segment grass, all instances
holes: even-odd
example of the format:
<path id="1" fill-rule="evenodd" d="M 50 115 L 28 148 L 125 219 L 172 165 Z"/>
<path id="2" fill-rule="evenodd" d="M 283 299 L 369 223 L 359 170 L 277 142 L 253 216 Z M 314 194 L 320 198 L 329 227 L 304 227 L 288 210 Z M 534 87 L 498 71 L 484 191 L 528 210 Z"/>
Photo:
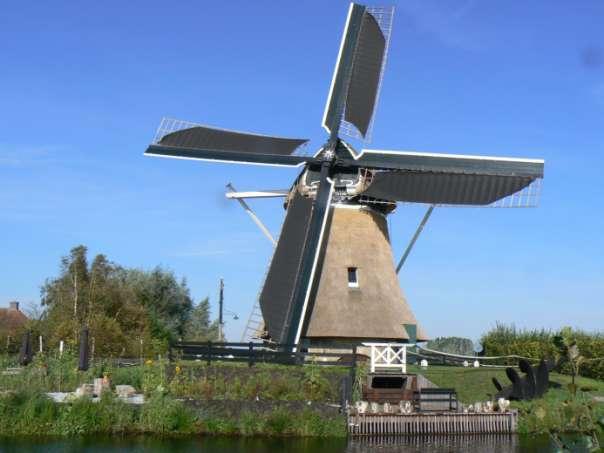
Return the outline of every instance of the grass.
<path id="1" fill-rule="evenodd" d="M 281 409 L 277 409 L 271 413 L 259 415 L 251 412 L 243 412 L 237 417 L 230 418 L 220 417 L 208 417 L 200 420 L 200 432 L 208 434 L 238 435 L 245 436 L 288 436 L 311 437 L 346 437 L 346 425 L 344 416 L 324 417 L 316 412 L 309 410 L 305 410 L 298 412 L 293 412 Z"/>
<path id="2" fill-rule="evenodd" d="M 456 389 L 460 401 L 467 404 L 471 404 L 477 401 L 485 401 L 495 394 L 496 390 L 492 382 L 492 377 L 496 377 L 505 387 L 509 382 L 504 369 L 496 368 L 469 368 L 446 366 L 431 366 L 425 369 L 415 366 L 408 366 L 408 372 L 423 374 L 428 379 L 440 387 L 451 387 Z M 588 396 L 604 396 L 604 381 L 587 378 L 579 377 L 577 382 L 578 387 Z M 562 385 L 561 389 L 550 389 L 547 395 L 558 395 L 563 398 L 567 394 L 566 385 L 572 381 L 570 376 L 554 373 L 550 373 L 550 381 Z"/>
<path id="3" fill-rule="evenodd" d="M 128 405 L 109 395 L 96 402 L 81 397 L 70 404 L 56 404 L 42 394 L 37 393 L 15 392 L 3 395 L 0 399 L 0 436 L 31 435 L 71 436 L 97 434 L 135 434 L 150 433 L 162 435 L 203 434 L 219 434 L 249 436 L 261 435 L 270 436 L 293 436 L 342 437 L 346 435 L 345 421 L 343 416 L 324 416 L 312 410 L 292 411 L 281 409 L 259 414 L 245 411 L 232 417 L 201 415 L 174 398 L 158 393 L 154 394 L 143 407 L 136 407 Z"/>

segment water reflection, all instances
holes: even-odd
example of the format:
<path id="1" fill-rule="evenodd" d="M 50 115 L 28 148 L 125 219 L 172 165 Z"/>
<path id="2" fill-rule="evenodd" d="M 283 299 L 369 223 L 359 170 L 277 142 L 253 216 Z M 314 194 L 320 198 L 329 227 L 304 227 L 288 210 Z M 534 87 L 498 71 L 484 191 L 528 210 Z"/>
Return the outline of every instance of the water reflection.
<path id="1" fill-rule="evenodd" d="M 61 452 L 74 453 L 169 453 L 192 452 L 215 453 L 272 453 L 276 452 L 307 453 L 365 453 L 377 451 L 381 453 L 418 452 L 424 453 L 455 452 L 481 453 L 544 452 L 553 451 L 547 437 L 504 435 L 476 435 L 470 436 L 461 435 L 457 436 L 423 436 L 379 438 L 333 439 L 254 438 L 218 437 L 202 437 L 160 438 L 148 436 L 108 437 L 93 437 L 66 439 L 22 438 L 0 439 L 0 453 L 57 453 Z"/>
<path id="2" fill-rule="evenodd" d="M 377 450 L 381 453 L 418 453 L 428 452 L 432 453 L 451 452 L 480 453 L 486 452 L 493 453 L 538 452 L 545 452 L 552 451 L 548 437 L 534 437 L 505 434 L 492 434 L 488 435 L 414 436 L 403 437 L 361 438 L 349 440 L 346 453 L 364 453 Z"/>

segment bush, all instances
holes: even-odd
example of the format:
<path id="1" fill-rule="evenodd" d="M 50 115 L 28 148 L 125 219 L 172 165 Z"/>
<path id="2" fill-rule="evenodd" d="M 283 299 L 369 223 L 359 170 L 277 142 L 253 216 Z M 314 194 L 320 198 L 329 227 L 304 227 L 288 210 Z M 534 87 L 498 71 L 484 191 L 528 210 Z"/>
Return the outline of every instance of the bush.
<path id="1" fill-rule="evenodd" d="M 456 337 L 438 337 L 427 342 L 427 347 L 430 349 L 453 354 L 474 356 L 474 346 L 472 340 L 466 338 Z"/>
<path id="2" fill-rule="evenodd" d="M 546 358 L 552 359 L 556 357 L 557 350 L 553 342 L 554 336 L 559 333 L 544 329 L 538 330 L 524 330 L 518 329 L 513 325 L 506 325 L 497 323 L 495 327 L 482 336 L 481 341 L 486 356 L 515 355 L 523 356 L 537 359 Z M 604 333 L 590 333 L 579 330 L 572 330 L 572 336 L 576 338 L 578 347 L 581 354 L 586 359 L 578 369 L 581 376 L 604 380 Z M 507 365 L 517 365 L 517 359 L 504 359 L 499 363 Z M 560 372 L 567 374 L 572 373 L 567 363 L 561 366 Z"/>
<path id="3" fill-rule="evenodd" d="M 139 425 L 141 431 L 145 432 L 165 434 L 168 433 L 184 433 L 193 432 L 195 427 L 195 418 L 189 409 L 185 408 L 183 404 L 156 391 L 144 405 L 141 412 Z"/>
<path id="4" fill-rule="evenodd" d="M 44 395 L 21 392 L 13 392 L 0 397 L 0 435 L 37 435 L 41 434 L 67 436 L 96 434 L 133 433 L 148 432 L 161 434 L 178 433 L 189 433 L 195 431 L 195 419 L 190 410 L 184 407 L 180 402 L 160 394 L 154 394 L 142 408 L 126 404 L 108 393 L 97 403 L 88 398 L 79 398 L 68 404 L 56 404 Z"/>
<path id="5" fill-rule="evenodd" d="M 597 420 L 599 415 L 597 405 L 587 397 L 581 397 L 574 399 L 569 397 L 563 400 L 552 398 L 546 398 L 529 402 L 517 403 L 521 415 L 519 429 L 519 433 L 546 434 L 577 433 L 591 434 L 596 433 L 600 430 Z"/>
<path id="6" fill-rule="evenodd" d="M 9 393 L 0 398 L 0 434 L 5 435 L 21 434 L 28 435 L 36 434 L 47 432 L 55 420 L 57 413 L 56 407 L 53 402 L 44 396 L 39 394 L 30 394 L 23 391 Z"/>

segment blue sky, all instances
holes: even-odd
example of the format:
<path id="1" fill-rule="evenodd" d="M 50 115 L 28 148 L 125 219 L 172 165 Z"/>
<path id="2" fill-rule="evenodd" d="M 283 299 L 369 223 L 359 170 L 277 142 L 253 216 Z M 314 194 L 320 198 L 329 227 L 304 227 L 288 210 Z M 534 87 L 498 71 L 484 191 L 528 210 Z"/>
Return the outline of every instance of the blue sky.
<path id="1" fill-rule="evenodd" d="M 60 257 L 80 243 L 122 265 L 147 268 L 160 264 L 187 278 L 195 300 L 209 295 L 215 304 L 219 277 L 225 278 L 227 307 L 241 316 L 227 325 L 227 336 L 237 341 L 271 258 L 271 246 L 236 203 L 224 200 L 224 185 L 230 181 L 240 190 L 288 187 L 296 171 L 152 158 L 142 155 L 163 115 L 227 128 L 312 139 L 315 147 L 326 139 L 320 123 L 347 9 L 347 2 L 147 2 L 125 2 L 9 2 L 3 6 L 0 19 L 0 306 L 15 298 L 27 304 L 38 302 L 40 284 L 57 273 Z M 400 275 L 401 284 L 418 319 L 431 336 L 456 335 L 476 338 L 498 320 L 524 327 L 557 327 L 568 324 L 593 331 L 604 326 L 604 227 L 602 170 L 604 166 L 604 3 L 599 1 L 471 2 L 397 1 L 390 52 L 371 143 L 372 148 L 544 158 L 547 170 L 539 209 L 437 208 Z M 398 259 L 426 208 L 401 204 L 390 220 L 393 248 Z M 254 200 L 251 205 L 276 235 L 284 215 L 278 200 Z"/>

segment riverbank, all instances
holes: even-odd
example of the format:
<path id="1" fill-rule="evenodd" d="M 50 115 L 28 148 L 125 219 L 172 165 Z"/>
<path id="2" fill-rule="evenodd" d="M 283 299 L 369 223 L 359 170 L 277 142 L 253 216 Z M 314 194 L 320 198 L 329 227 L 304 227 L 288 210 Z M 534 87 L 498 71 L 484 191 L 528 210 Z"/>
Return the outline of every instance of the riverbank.
<path id="1" fill-rule="evenodd" d="M 60 358 L 38 355 L 32 364 L 19 370 L 0 375 L 0 435 L 9 436 L 48 434 L 58 436 L 101 434 L 137 434 L 144 433 L 184 435 L 189 434 L 333 437 L 344 437 L 346 433 L 345 417 L 339 411 L 342 378 L 350 372 L 346 367 L 292 366 L 258 364 L 251 368 L 246 365 L 214 363 L 210 366 L 199 362 L 170 363 L 164 360 L 156 361 L 146 360 L 144 364 L 126 367 L 115 366 L 114 361 L 96 361 L 87 372 L 76 371 L 76 359 L 66 355 Z M 113 385 L 130 385 L 145 395 L 146 403 L 140 406 L 129 405 L 107 391 L 97 403 L 85 397 L 63 404 L 57 404 L 46 396 L 47 392 L 73 391 L 79 386 L 103 375 L 107 376 Z M 5 357 L 3 370 L 9 365 Z"/>
<path id="2" fill-rule="evenodd" d="M 141 407 L 127 404 L 108 393 L 95 403 L 88 398 L 79 398 L 68 404 L 58 404 L 41 394 L 29 394 L 25 392 L 10 392 L 0 397 L 0 436 L 24 436 L 34 435 L 65 436 L 103 434 L 157 434 L 161 435 L 216 434 L 251 436 L 262 435 L 273 436 L 328 437 L 342 437 L 346 435 L 344 417 L 336 413 L 325 413 L 321 404 L 315 407 L 299 405 L 250 403 L 241 405 L 236 401 L 207 403 L 201 404 L 197 401 L 182 401 L 161 393 L 152 394 Z M 241 410 L 224 410 L 229 406 L 233 408 L 240 406 Z"/>
<path id="3" fill-rule="evenodd" d="M 343 380 L 350 371 L 347 367 L 324 367 L 315 365 L 293 366 L 258 364 L 253 367 L 238 364 L 189 362 L 174 363 L 150 361 L 132 367 L 117 367 L 110 361 L 97 361 L 88 372 L 76 372 L 75 357 L 37 357 L 34 363 L 15 374 L 0 375 L 0 435 L 10 436 L 46 434 L 60 436 L 100 434 L 129 434 L 152 433 L 164 435 L 210 434 L 214 435 L 340 437 L 346 436 L 346 420 L 339 410 Z M 604 396 L 604 382 L 579 377 L 577 395 L 574 399 L 565 386 L 571 377 L 552 373 L 551 381 L 560 388 L 552 388 L 542 400 L 513 404 L 520 412 L 519 428 L 522 433 L 602 431 L 596 422 L 604 415 L 604 404 L 596 402 L 594 398 Z M 489 399 L 495 391 L 491 381 L 492 376 L 505 383 L 505 373 L 502 369 L 435 366 L 424 369 L 409 365 L 408 371 L 421 373 L 437 385 L 456 388 L 461 402 L 468 404 Z M 83 398 L 67 404 L 56 404 L 45 396 L 46 391 L 73 391 L 77 386 L 103 375 L 109 376 L 113 385 L 131 385 L 145 394 L 146 403 L 139 407 L 129 405 L 107 392 L 99 402 Z M 357 371 L 355 393 L 358 397 L 358 387 L 367 371 L 361 366 Z"/>

